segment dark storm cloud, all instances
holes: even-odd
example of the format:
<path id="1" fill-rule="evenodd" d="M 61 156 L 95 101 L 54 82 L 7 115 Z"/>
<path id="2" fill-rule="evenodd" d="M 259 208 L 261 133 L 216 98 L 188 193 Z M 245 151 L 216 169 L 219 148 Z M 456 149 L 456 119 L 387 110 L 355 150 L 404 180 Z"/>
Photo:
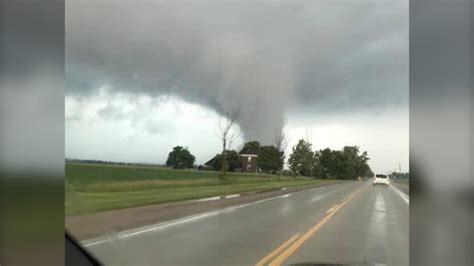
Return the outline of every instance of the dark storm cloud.
<path id="1" fill-rule="evenodd" d="M 240 125 L 244 128 L 246 138 L 269 142 L 284 123 L 284 114 L 287 109 L 333 110 L 374 109 L 387 103 L 406 104 L 408 96 L 408 1 L 314 1 L 285 3 L 257 2 L 230 2 L 226 3 L 208 2 L 134 2 L 105 1 L 100 2 L 68 1 L 66 7 L 66 68 L 68 93 L 85 94 L 102 85 L 108 85 L 115 90 L 132 94 L 145 93 L 154 96 L 173 93 L 186 100 L 210 107 L 221 113 L 231 108 L 239 107 L 241 111 Z"/>

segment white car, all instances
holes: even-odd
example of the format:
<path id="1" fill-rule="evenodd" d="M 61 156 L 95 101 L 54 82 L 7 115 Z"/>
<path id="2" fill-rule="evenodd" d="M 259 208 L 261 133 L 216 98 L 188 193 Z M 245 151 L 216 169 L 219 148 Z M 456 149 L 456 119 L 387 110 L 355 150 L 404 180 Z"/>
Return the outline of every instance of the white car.
<path id="1" fill-rule="evenodd" d="M 383 174 L 377 174 L 374 176 L 373 183 L 374 187 L 375 185 L 380 184 L 386 185 L 388 186 L 390 181 L 389 180 L 388 176 Z"/>

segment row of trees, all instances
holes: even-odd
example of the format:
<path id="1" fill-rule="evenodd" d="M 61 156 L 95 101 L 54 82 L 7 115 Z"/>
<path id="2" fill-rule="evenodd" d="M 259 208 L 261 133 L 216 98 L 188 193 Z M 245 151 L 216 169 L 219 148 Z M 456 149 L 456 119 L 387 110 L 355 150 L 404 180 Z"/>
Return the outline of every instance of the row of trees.
<path id="1" fill-rule="evenodd" d="M 358 146 L 347 146 L 340 150 L 332 150 L 328 148 L 320 150 L 313 151 L 311 143 L 305 140 L 300 140 L 293 148 L 288 160 L 288 166 L 293 174 L 326 179 L 330 178 L 337 179 L 355 179 L 360 176 L 373 176 L 373 173 L 368 164 L 369 158 L 366 151 L 361 153 Z M 262 146 L 258 141 L 251 141 L 244 144 L 242 150 L 246 150 L 250 149 L 258 151 L 257 163 L 257 167 L 264 172 L 271 173 L 277 173 L 283 169 L 284 161 L 285 157 L 284 152 L 273 145 Z M 177 169 L 190 168 L 194 167 L 195 158 L 187 149 L 177 145 L 169 154 L 166 165 Z M 241 168 L 241 159 L 238 153 L 234 150 L 226 150 L 224 154 L 217 154 L 212 162 L 212 167 L 217 171 L 222 171 L 224 165 L 226 171 L 234 171 Z"/>
<path id="2" fill-rule="evenodd" d="M 248 141 L 241 150 L 246 150 L 250 149 L 258 151 L 257 164 L 258 168 L 265 172 L 274 173 L 283 169 L 284 161 L 284 152 L 280 150 L 274 145 L 261 146 L 258 141 Z M 181 146 L 176 146 L 168 155 L 166 165 L 176 169 L 193 168 L 195 160 L 195 156 L 190 153 L 188 149 Z M 226 150 L 225 152 L 216 155 L 211 162 L 214 170 L 221 171 L 224 165 L 226 171 L 234 171 L 241 168 L 241 159 L 238 152 L 234 150 Z"/>
<path id="3" fill-rule="evenodd" d="M 359 146 L 346 146 L 341 150 L 332 150 L 328 148 L 313 152 L 311 143 L 302 139 L 293 148 L 288 160 L 290 170 L 295 174 L 299 174 L 305 176 L 319 178 L 351 179 L 355 179 L 360 176 L 373 176 L 373 173 L 368 164 L 369 159 L 367 152 L 365 151 L 360 154 Z"/>

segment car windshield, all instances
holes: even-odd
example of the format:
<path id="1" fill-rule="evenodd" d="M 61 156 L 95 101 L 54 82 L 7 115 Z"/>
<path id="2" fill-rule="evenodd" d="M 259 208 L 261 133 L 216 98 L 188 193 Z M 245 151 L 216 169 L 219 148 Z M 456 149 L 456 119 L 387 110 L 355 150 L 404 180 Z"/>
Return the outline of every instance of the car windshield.
<path id="1" fill-rule="evenodd" d="M 377 4 L 372 0 L 350 1 L 268 1 L 264 0 L 230 1 L 105 0 L 87 1 L 67 0 L 66 5 L 65 66 L 66 72 L 65 117 L 65 225 L 71 235 L 106 265 L 287 265 L 315 262 L 341 263 L 365 261 L 391 265 L 408 265 L 408 202 L 406 194 L 409 185 L 408 114 L 408 0 Z"/>

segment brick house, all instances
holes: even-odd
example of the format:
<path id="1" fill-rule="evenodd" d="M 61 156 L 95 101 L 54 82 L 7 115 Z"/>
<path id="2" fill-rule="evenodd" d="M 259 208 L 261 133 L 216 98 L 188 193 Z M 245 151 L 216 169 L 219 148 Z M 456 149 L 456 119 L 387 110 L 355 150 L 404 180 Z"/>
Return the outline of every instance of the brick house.
<path id="1" fill-rule="evenodd" d="M 257 165 L 258 149 L 256 148 L 248 148 L 242 150 L 239 155 L 240 155 L 241 162 L 242 168 L 242 172 L 257 172 Z"/>

